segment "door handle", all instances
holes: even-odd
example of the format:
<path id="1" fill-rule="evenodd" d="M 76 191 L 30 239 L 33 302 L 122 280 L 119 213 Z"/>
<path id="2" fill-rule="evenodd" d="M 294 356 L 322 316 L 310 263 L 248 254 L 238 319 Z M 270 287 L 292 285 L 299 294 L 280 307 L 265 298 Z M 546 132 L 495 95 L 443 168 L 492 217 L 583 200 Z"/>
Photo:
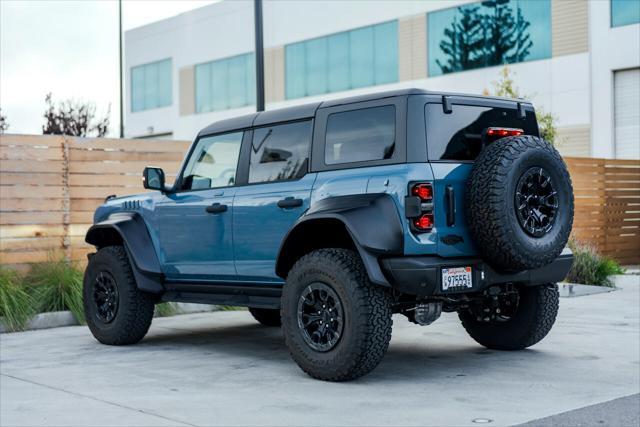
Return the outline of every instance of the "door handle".
<path id="1" fill-rule="evenodd" d="M 291 208 L 298 207 L 302 206 L 304 200 L 292 197 L 287 197 L 284 199 L 282 199 L 277 202 L 278 207 L 283 208 Z"/>
<path id="2" fill-rule="evenodd" d="M 211 205 L 206 207 L 205 209 L 207 213 L 215 214 L 222 213 L 226 211 L 227 211 L 228 206 L 225 204 L 215 203 Z"/>

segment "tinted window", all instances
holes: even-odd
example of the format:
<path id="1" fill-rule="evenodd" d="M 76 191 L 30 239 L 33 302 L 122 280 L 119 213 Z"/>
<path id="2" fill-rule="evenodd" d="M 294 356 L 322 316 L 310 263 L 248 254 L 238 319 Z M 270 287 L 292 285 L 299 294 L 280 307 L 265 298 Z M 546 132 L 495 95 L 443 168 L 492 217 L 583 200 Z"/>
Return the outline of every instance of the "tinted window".
<path id="1" fill-rule="evenodd" d="M 306 173 L 308 166 L 308 160 L 311 142 L 312 128 L 311 120 L 295 123 L 259 128 L 254 130 L 251 152 L 249 175 L 249 183 L 253 183 L 294 179 L 301 177 Z"/>
<path id="2" fill-rule="evenodd" d="M 498 1 L 482 1 L 427 13 L 427 34 L 428 76 L 433 76 L 472 69 L 549 58 L 551 57 L 551 0 L 500 0 Z"/>
<path id="3" fill-rule="evenodd" d="M 325 155 L 325 161 L 326 165 L 388 159 L 393 156 L 395 145 L 395 129 L 396 115 L 394 106 L 383 106 L 330 114 L 327 120 Z"/>
<path id="4" fill-rule="evenodd" d="M 199 140 L 188 161 L 183 177 L 181 189 L 185 190 L 194 190 L 230 186 L 234 185 L 239 153 L 243 132 L 234 133 L 204 138 Z"/>
<path id="5" fill-rule="evenodd" d="M 532 111 L 527 111 L 526 119 L 519 119 L 517 109 L 498 108 L 460 105 L 453 105 L 453 110 L 451 114 L 444 114 L 442 104 L 426 104 L 427 138 L 429 160 L 474 160 L 482 149 L 482 132 L 489 127 L 503 127 L 523 129 L 525 134 L 538 135 L 538 130 L 535 115 Z"/>

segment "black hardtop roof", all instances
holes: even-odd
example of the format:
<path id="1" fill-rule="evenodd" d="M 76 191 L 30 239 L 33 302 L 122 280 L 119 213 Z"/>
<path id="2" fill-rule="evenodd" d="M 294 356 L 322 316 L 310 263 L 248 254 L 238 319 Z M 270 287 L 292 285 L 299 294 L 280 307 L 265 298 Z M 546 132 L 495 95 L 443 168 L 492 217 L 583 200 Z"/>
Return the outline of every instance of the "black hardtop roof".
<path id="1" fill-rule="evenodd" d="M 304 119 L 314 117 L 317 109 L 360 102 L 373 101 L 386 98 L 414 95 L 429 95 L 435 98 L 445 96 L 487 99 L 525 103 L 530 104 L 528 100 L 488 96 L 481 95 L 430 91 L 416 88 L 408 88 L 389 91 L 385 91 L 318 102 L 259 112 L 222 120 L 215 122 L 201 130 L 198 136 L 208 135 L 274 123 Z"/>

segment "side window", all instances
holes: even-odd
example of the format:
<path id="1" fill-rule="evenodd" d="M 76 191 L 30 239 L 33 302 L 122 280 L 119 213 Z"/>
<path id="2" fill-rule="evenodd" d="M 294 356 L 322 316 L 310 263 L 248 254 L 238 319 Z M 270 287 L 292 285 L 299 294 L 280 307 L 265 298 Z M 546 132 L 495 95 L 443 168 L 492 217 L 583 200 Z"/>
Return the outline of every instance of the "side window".
<path id="1" fill-rule="evenodd" d="M 336 113 L 329 115 L 326 128 L 325 163 L 329 165 L 347 163 L 378 160 L 388 159 L 392 157 L 395 149 L 396 119 L 395 106 L 390 105 Z"/>
<path id="2" fill-rule="evenodd" d="M 312 132 L 312 121 L 307 121 L 264 127 L 255 129 L 252 142 L 248 183 L 255 183 L 293 179 L 301 178 L 307 171 Z"/>
<path id="3" fill-rule="evenodd" d="M 181 190 L 195 190 L 230 186 L 234 185 L 241 143 L 243 136 L 243 131 L 216 136 L 206 137 L 199 140 L 189 159 L 183 175 Z"/>

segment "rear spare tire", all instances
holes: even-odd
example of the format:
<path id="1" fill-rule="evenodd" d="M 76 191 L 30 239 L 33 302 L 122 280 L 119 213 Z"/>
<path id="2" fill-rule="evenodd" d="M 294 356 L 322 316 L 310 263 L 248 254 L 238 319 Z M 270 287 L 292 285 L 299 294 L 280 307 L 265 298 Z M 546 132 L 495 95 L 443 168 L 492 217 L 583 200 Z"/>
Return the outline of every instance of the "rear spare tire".
<path id="1" fill-rule="evenodd" d="M 484 259 L 499 270 L 516 271 L 539 268 L 550 263 L 557 258 L 567 243 L 573 224 L 574 204 L 571 180 L 566 166 L 560 155 L 552 145 L 538 137 L 524 135 L 504 138 L 494 142 L 482 151 L 476 160 L 467 184 L 466 205 L 466 215 L 473 238 Z"/>

